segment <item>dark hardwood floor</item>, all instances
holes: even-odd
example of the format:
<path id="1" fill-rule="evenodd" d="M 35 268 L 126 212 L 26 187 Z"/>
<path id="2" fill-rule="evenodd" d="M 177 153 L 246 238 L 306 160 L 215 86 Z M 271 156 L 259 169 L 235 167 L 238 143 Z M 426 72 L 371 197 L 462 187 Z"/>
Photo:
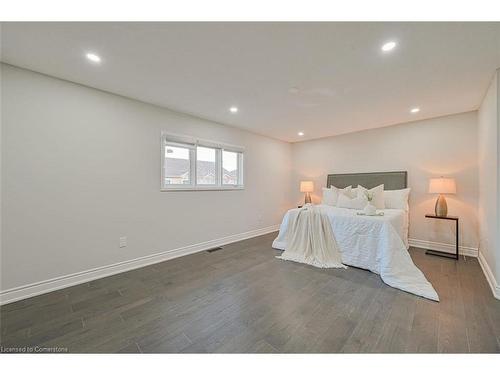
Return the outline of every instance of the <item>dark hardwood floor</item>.
<path id="1" fill-rule="evenodd" d="M 94 353 L 127 352 L 160 353 L 183 352 L 263 352 L 268 353 L 291 352 L 416 352 L 435 353 L 500 352 L 500 301 L 494 299 L 476 258 L 462 258 L 458 261 L 426 255 L 422 249 L 410 249 L 414 261 L 436 288 L 442 302 L 436 303 L 386 286 L 377 275 L 357 268 L 327 270 L 279 260 L 273 257 L 280 253 L 270 248 L 274 233 L 225 246 L 221 251 L 202 252 L 13 303 L 1 307 L 1 345 L 4 351 L 14 347 L 29 347 L 36 351 L 45 350 Z"/>

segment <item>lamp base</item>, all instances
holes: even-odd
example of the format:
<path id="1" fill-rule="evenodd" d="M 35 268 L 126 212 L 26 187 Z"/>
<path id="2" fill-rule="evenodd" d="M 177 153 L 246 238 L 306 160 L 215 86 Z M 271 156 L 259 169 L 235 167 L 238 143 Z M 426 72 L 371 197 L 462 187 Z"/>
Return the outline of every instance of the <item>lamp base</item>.
<path id="1" fill-rule="evenodd" d="M 305 204 L 312 203 L 311 197 L 309 192 L 305 193 Z"/>
<path id="2" fill-rule="evenodd" d="M 447 203 L 445 198 L 444 195 L 440 194 L 436 202 L 435 207 L 435 214 L 436 216 L 445 217 L 447 216 Z"/>

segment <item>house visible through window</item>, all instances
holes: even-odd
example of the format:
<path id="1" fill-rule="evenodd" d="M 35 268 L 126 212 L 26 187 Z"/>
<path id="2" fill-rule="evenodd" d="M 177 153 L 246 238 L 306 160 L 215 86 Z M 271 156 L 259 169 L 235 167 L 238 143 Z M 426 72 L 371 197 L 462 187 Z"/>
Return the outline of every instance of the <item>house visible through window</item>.
<path id="1" fill-rule="evenodd" d="M 216 190 L 243 189 L 243 151 L 242 147 L 221 144 L 211 141 L 198 140 L 187 137 L 164 134 L 162 138 L 162 189 L 167 190 Z"/>
<path id="2" fill-rule="evenodd" d="M 202 147 L 198 146 L 196 150 L 197 159 L 196 160 L 196 168 L 197 184 L 202 185 L 215 185 L 217 181 L 216 156 L 216 149 L 212 148 Z"/>
<path id="3" fill-rule="evenodd" d="M 165 166 L 164 183 L 170 185 L 187 185 L 191 184 L 190 148 L 178 147 L 166 145 L 165 148 Z"/>
<path id="4" fill-rule="evenodd" d="M 222 179 L 222 185 L 238 185 L 239 183 L 239 153 L 230 151 L 223 150 L 222 157 L 222 170 L 223 174 Z"/>

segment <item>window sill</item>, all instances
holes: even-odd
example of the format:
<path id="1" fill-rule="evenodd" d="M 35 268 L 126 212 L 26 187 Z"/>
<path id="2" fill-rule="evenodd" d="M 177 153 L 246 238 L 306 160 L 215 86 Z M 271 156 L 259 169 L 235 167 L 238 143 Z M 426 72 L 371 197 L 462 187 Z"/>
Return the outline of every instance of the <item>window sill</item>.
<path id="1" fill-rule="evenodd" d="M 239 190 L 244 190 L 244 186 L 229 186 L 225 187 L 217 186 L 212 187 L 210 186 L 198 186 L 196 187 L 181 187 L 161 188 L 160 190 L 161 192 L 178 191 L 218 191 Z"/>

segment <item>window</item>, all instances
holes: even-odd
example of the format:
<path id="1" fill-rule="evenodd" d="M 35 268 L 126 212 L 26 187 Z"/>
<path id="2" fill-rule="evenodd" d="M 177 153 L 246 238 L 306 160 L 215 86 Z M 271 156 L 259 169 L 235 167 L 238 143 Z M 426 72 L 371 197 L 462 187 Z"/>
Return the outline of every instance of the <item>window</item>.
<path id="1" fill-rule="evenodd" d="M 218 150 L 211 148 L 204 147 L 198 146 L 196 149 L 196 169 L 197 185 L 216 185 L 217 181 L 217 170 L 216 165 L 217 161 L 216 154 Z"/>
<path id="2" fill-rule="evenodd" d="M 210 141 L 195 139 L 188 137 L 162 133 L 162 163 L 161 186 L 162 190 L 218 190 L 243 189 L 243 151 L 241 147 L 222 144 Z"/>
<path id="3" fill-rule="evenodd" d="M 165 164 L 164 183 L 167 185 L 190 185 L 192 180 L 191 171 L 191 149 L 187 147 L 169 145 L 165 145 Z"/>
<path id="4" fill-rule="evenodd" d="M 222 185 L 239 185 L 241 181 L 240 180 L 240 171 L 241 169 L 240 165 L 242 161 L 242 154 L 237 152 L 222 150 Z"/>

